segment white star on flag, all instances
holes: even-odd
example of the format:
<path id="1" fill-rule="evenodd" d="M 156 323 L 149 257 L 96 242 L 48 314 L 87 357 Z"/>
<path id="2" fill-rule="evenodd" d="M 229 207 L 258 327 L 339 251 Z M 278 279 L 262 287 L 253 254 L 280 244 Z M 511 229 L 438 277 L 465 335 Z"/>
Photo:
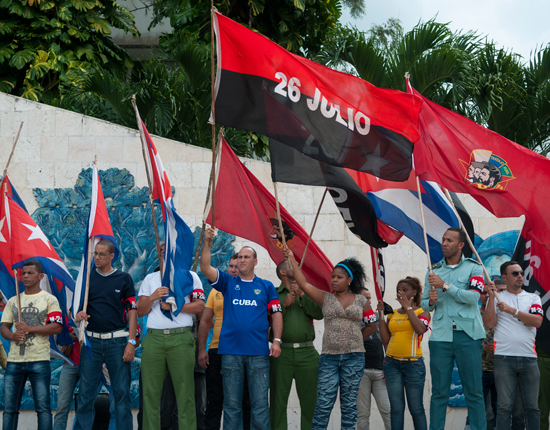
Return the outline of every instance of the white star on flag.
<path id="1" fill-rule="evenodd" d="M 50 250 L 51 248 L 49 241 L 42 231 L 37 225 L 35 226 L 30 225 L 22 223 L 22 225 L 28 228 L 32 233 L 27 240 L 28 241 L 38 239 L 42 240 L 48 247 Z"/>

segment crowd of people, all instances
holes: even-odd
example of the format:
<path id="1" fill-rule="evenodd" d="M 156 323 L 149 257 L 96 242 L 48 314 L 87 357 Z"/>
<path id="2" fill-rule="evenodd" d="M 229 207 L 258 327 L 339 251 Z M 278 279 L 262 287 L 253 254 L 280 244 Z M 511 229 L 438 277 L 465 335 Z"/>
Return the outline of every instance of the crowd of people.
<path id="1" fill-rule="evenodd" d="M 118 429 L 133 429 L 130 396 L 131 363 L 140 340 L 136 317 L 148 315 L 147 334 L 142 341 L 140 389 L 143 409 L 139 415 L 140 429 L 160 430 L 165 414 L 178 416 L 163 428 L 200 429 L 219 429 L 223 421 L 224 430 L 288 429 L 287 406 L 293 380 L 300 403 L 301 429 L 326 430 L 339 392 L 342 430 L 369 429 L 372 396 L 375 400 L 386 430 L 403 430 L 406 404 L 415 429 L 444 430 L 454 364 L 458 367 L 468 411 L 467 425 L 473 430 L 518 428 L 548 430 L 550 379 L 548 369 L 550 357 L 535 344 L 536 331 L 544 319 L 540 297 L 522 290 L 524 273 L 519 264 L 511 260 L 501 265 L 501 276 L 486 283 L 479 263 L 462 255 L 466 238 L 461 229 L 449 228 L 442 238 L 443 259 L 428 270 L 424 283 L 412 276 L 398 281 L 395 291 L 399 308 L 394 310 L 380 300 L 373 310 L 362 263 L 351 257 L 333 267 L 330 293 L 309 284 L 289 248 L 283 248 L 284 259 L 277 267 L 278 287 L 254 274 L 258 256 L 252 247 L 246 246 L 231 258 L 227 274 L 211 265 L 211 247 L 216 231 L 207 228 L 199 267 L 213 288 L 206 302 L 202 284 L 197 274 L 191 272 L 192 288 L 178 314 L 175 306 L 162 300 L 170 294 L 157 271 L 145 277 L 136 302 L 132 276 L 113 267 L 114 245 L 105 239 L 96 245 L 94 254 L 95 270 L 91 273 L 88 308 L 75 314 L 75 340 L 82 326 L 89 343 L 81 348 L 78 342 L 66 353 L 76 365 L 64 365 L 60 376 L 58 408 L 53 420 L 50 408 L 49 336 L 61 332 L 63 323 L 57 299 L 40 289 L 43 269 L 38 261 L 26 261 L 22 275 L 24 287 L 19 310 L 15 297 L 9 300 L 2 316 L 1 335 L 12 343 L 5 366 L 3 430 L 16 430 L 23 389 L 28 378 L 31 383 L 39 430 L 65 430 L 76 384 L 80 380 L 74 429 L 91 430 L 94 422 L 94 404 L 102 381 L 112 388 L 112 425 Z M 430 356 L 431 396 L 428 420 L 423 403 L 426 374 L 421 338 L 432 329 L 428 343 Z M 312 320 L 325 319 L 321 355 L 314 346 L 315 331 Z M 205 369 L 204 379 L 197 379 L 196 364 Z M 192 330 L 196 320 L 200 321 L 195 341 Z M 200 391 L 204 384 L 207 400 L 202 402 Z M 208 350 L 206 341 L 212 328 L 213 333 Z"/>

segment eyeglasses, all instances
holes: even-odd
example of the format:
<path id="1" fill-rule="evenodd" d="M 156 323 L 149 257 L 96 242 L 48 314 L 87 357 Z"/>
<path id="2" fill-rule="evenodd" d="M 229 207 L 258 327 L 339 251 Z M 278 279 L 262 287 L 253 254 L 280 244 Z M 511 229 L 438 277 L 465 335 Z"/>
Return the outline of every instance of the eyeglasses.
<path id="1" fill-rule="evenodd" d="M 106 253 L 102 253 L 104 252 L 99 253 L 97 252 L 93 252 L 93 256 L 95 257 L 99 257 L 103 258 L 108 256 L 112 254 Z"/>
<path id="2" fill-rule="evenodd" d="M 520 271 L 512 271 L 510 274 L 515 277 L 516 277 L 521 274 L 522 276 L 524 273 L 524 271 L 522 270 Z"/>

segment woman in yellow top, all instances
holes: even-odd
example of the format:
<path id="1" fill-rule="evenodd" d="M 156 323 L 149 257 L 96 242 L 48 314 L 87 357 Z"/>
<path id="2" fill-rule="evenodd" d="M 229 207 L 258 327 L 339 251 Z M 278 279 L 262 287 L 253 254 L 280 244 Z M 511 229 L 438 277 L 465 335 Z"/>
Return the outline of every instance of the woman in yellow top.
<path id="1" fill-rule="evenodd" d="M 381 339 L 387 350 L 386 357 L 384 361 L 384 373 L 391 409 L 391 430 L 400 430 L 404 429 L 405 391 L 407 398 L 407 403 L 412 417 L 415 430 L 427 430 L 427 424 L 423 401 L 423 395 L 426 371 L 422 355 L 421 343 L 422 337 L 428 329 L 431 314 L 423 311 L 420 304 L 422 295 L 422 286 L 417 278 L 408 277 L 399 281 L 397 285 L 397 301 L 401 304 L 401 308 L 388 315 L 386 323 L 383 312 L 384 308 L 382 301 L 378 303 Z"/>

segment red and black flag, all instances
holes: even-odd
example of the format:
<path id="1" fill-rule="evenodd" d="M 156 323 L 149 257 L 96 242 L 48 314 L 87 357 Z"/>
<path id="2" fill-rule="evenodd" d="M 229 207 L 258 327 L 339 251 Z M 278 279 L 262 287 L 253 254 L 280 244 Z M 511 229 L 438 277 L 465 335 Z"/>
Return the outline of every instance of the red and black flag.
<path id="1" fill-rule="evenodd" d="M 284 260 L 282 238 L 284 233 L 287 246 L 293 251 L 297 261 L 301 261 L 309 235 L 291 215 L 280 204 L 280 211 L 283 227 L 283 233 L 280 229 L 277 216 L 275 198 L 264 186 L 244 165 L 238 158 L 224 139 L 218 151 L 217 169 L 215 191 L 215 226 L 221 230 L 246 239 L 258 244 L 267 250 L 272 260 L 277 264 Z M 331 279 L 333 264 L 312 239 L 309 246 L 302 269 L 309 283 L 324 291 L 331 291 Z M 211 223 L 212 214 L 210 204 L 206 210 L 206 222 Z"/>
<path id="2" fill-rule="evenodd" d="M 517 243 L 515 251 L 512 260 L 519 262 L 524 271 L 524 287 L 525 291 L 536 294 L 540 296 L 543 308 L 543 322 L 541 326 L 537 331 L 536 346 L 546 353 L 550 355 L 550 321 L 548 318 L 548 314 L 550 303 L 550 252 L 542 244 L 537 241 L 536 237 L 530 229 L 526 222 Z"/>
<path id="3" fill-rule="evenodd" d="M 327 187 L 346 224 L 352 233 L 368 244 L 376 248 L 385 247 L 389 244 L 396 244 L 403 234 L 394 229 L 378 219 L 373 205 L 365 193 L 344 168 L 335 167 L 309 157 L 288 146 L 274 140 L 270 138 L 270 155 L 272 171 L 272 181 L 277 182 Z"/>
<path id="4" fill-rule="evenodd" d="M 212 17 L 217 39 L 217 66 L 215 111 L 217 124 L 256 132 L 277 140 L 327 164 L 362 171 L 389 180 L 406 181 L 411 171 L 413 145 L 418 139 L 417 123 L 421 102 L 416 96 L 398 91 L 378 88 L 356 77 L 333 70 L 291 53 L 264 37 L 213 11 Z"/>

